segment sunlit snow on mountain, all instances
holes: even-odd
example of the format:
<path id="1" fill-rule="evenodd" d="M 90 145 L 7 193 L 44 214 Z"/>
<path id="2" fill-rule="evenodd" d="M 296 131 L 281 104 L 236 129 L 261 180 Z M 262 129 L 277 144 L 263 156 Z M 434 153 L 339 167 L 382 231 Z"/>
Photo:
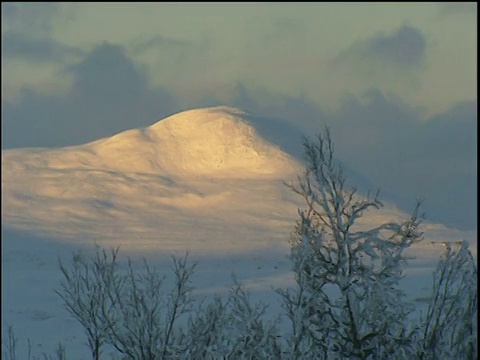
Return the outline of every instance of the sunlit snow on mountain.
<path id="1" fill-rule="evenodd" d="M 303 206 L 302 199 L 283 184 L 303 173 L 301 133 L 290 125 L 277 119 L 264 119 L 235 108 L 216 107 L 185 111 L 161 120 L 146 128 L 130 130 L 83 145 L 56 149 L 30 148 L 2 151 L 2 220 L 4 229 L 2 244 L 3 289 L 5 302 L 3 326 L 15 322 L 24 336 L 30 336 L 50 344 L 57 343 L 65 328 L 75 326 L 66 313 L 56 313 L 62 302 L 51 293 L 59 281 L 56 257 L 78 247 L 89 248 L 95 242 L 106 247 L 120 245 L 127 254 L 165 261 L 170 253 L 189 250 L 195 259 L 200 259 L 198 292 L 211 293 L 226 288 L 229 275 L 234 272 L 259 294 L 267 293 L 271 287 L 291 283 L 290 265 L 285 257 L 289 250 L 288 238 L 297 218 L 297 208 Z M 411 274 L 422 273 L 426 280 L 440 251 L 429 242 L 467 238 L 476 254 L 475 233 L 465 233 L 437 224 L 425 222 L 424 227 L 426 240 L 411 251 L 418 258 L 412 263 Z M 364 226 L 409 216 L 387 201 L 385 208 L 367 215 L 360 225 Z M 363 175 L 346 170 L 352 184 L 358 184 L 360 190 L 373 187 Z M 40 331 L 46 322 L 55 330 L 48 336 Z M 67 344 L 82 343 L 80 339 L 62 338 Z M 417 288 L 411 288 L 410 295 L 418 292 Z M 73 333 L 82 334 L 76 327 Z"/>

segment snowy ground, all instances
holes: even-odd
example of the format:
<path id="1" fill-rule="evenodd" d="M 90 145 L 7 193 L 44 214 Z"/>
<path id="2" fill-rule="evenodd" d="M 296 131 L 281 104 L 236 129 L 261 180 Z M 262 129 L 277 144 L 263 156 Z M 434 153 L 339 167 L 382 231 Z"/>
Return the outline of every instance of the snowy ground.
<path id="1" fill-rule="evenodd" d="M 87 242 L 75 245 L 34 237 L 14 231 L 4 230 L 2 234 L 2 336 L 5 337 L 8 325 L 13 325 L 19 340 L 18 344 L 19 358 L 27 358 L 28 338 L 32 346 L 32 354 L 41 355 L 43 351 L 51 355 L 58 342 L 62 342 L 66 347 L 68 359 L 88 359 L 89 355 L 82 329 L 69 315 L 62 306 L 62 302 L 53 290 L 58 289 L 61 277 L 58 267 L 58 257 L 69 259 L 73 250 L 82 249 L 87 253 L 93 251 L 93 246 Z M 279 297 L 272 288 L 284 288 L 294 284 L 289 261 L 286 257 L 288 247 L 280 246 L 276 248 L 259 249 L 237 253 L 221 252 L 194 252 L 190 254 L 190 260 L 199 262 L 193 278 L 197 296 L 202 297 L 226 293 L 232 284 L 231 274 L 236 274 L 238 279 L 248 287 L 254 301 L 262 301 L 269 304 L 269 317 L 278 313 L 280 309 Z M 431 284 L 431 277 L 437 251 L 419 252 L 424 257 L 413 260 L 407 270 L 407 276 L 401 285 L 409 298 L 421 300 L 430 294 Z M 182 256 L 182 251 L 165 251 L 153 247 L 145 250 L 121 250 L 122 260 L 129 256 L 136 261 L 144 257 L 161 272 L 170 275 L 171 255 Z M 421 301 L 416 303 L 422 305 Z"/>

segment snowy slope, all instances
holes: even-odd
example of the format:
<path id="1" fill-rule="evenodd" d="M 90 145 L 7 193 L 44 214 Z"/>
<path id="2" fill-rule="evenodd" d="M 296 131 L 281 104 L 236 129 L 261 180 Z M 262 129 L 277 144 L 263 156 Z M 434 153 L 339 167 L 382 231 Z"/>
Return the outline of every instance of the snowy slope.
<path id="1" fill-rule="evenodd" d="M 84 145 L 61 149 L 25 149 L 2 152 L 3 175 L 2 180 L 3 204 L 3 219 L 10 227 L 33 230 L 49 236 L 76 237 L 83 235 L 103 241 L 123 235 L 122 242 L 163 238 L 164 243 L 171 234 L 180 248 L 185 248 L 190 236 L 177 236 L 180 228 L 182 234 L 197 227 L 174 226 L 195 218 L 194 223 L 218 227 L 225 222 L 243 228 L 245 222 L 264 227 L 266 219 L 274 224 L 291 219 L 296 207 L 282 182 L 293 178 L 302 171 L 302 166 L 296 159 L 259 135 L 252 124 L 242 118 L 242 113 L 234 109 L 212 108 L 184 112 L 160 121 L 145 129 L 134 129 Z M 278 206 L 278 200 L 287 202 L 287 206 Z"/>
<path id="2" fill-rule="evenodd" d="M 200 261 L 196 275 L 198 293 L 207 294 L 223 290 L 231 284 L 230 274 L 234 272 L 262 299 L 271 299 L 271 288 L 291 284 L 290 264 L 285 258 L 289 248 L 288 238 L 297 217 L 297 207 L 303 205 L 298 196 L 289 191 L 282 182 L 294 179 L 302 172 L 300 133 L 287 125 L 271 119 L 263 119 L 234 108 L 219 107 L 186 111 L 171 116 L 143 129 L 134 129 L 83 145 L 59 149 L 17 149 L 2 152 L 2 298 L 2 327 L 14 323 L 24 342 L 27 337 L 51 350 L 57 341 L 64 341 L 76 355 L 71 358 L 87 358 L 86 349 L 80 327 L 62 310 L 60 301 L 53 293 L 60 279 L 56 261 L 59 255 L 65 257 L 75 248 L 91 249 L 94 241 L 107 247 L 121 245 L 123 254 L 136 258 L 144 256 L 164 270 L 170 265 L 168 258 L 171 253 L 180 254 L 189 249 L 193 258 Z M 465 238 L 473 241 L 475 234 L 465 234 L 438 224 L 425 224 L 426 241 L 412 251 L 418 258 L 412 265 L 405 283 L 411 297 L 427 295 L 432 267 L 439 250 L 430 246 L 430 241 Z M 372 225 L 405 215 L 389 204 L 385 210 L 367 217 L 363 225 Z"/>

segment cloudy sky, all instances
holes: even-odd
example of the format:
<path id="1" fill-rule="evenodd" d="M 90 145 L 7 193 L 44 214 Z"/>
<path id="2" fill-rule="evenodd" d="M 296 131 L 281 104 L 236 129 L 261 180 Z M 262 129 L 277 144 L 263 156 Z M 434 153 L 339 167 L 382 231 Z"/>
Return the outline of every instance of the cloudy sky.
<path id="1" fill-rule="evenodd" d="M 405 209 L 412 208 L 416 198 L 424 198 L 427 218 L 464 229 L 477 229 L 477 3 L 133 3 L 2 3 L 2 149 L 45 146 L 54 147 L 80 144 L 136 127 L 147 126 L 173 113 L 191 108 L 220 105 L 238 106 L 259 115 L 284 118 L 310 134 L 319 131 L 326 124 L 331 127 L 338 157 L 348 165 L 369 177 L 375 185 L 395 195 Z"/>

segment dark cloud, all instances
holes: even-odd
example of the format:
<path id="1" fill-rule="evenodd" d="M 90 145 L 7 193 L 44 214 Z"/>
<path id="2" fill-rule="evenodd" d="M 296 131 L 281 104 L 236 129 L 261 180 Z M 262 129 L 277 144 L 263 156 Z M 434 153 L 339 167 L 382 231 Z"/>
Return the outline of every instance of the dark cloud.
<path id="1" fill-rule="evenodd" d="M 139 96 L 135 94 L 143 95 L 147 87 L 147 74 L 131 60 L 127 56 L 124 50 L 121 46 L 106 43 L 95 47 L 87 57 L 79 64 L 67 67 L 67 71 L 73 74 L 75 78 L 72 94 L 80 98 L 85 98 L 98 104 L 107 103 L 112 103 L 117 99 L 130 99 L 135 100 Z"/>
<path id="2" fill-rule="evenodd" d="M 27 34 L 34 34 L 38 36 L 43 36 L 47 34 L 51 31 L 52 23 L 53 18 L 61 11 L 62 4 L 51 2 L 46 3 L 42 2 L 35 3 L 33 2 L 2 2 L 2 19 L 12 31 L 16 31 L 23 32 Z"/>
<path id="3" fill-rule="evenodd" d="M 478 114 L 476 102 L 471 101 L 457 104 L 447 111 L 443 113 L 436 115 L 423 124 L 421 134 L 425 150 L 423 156 L 432 156 L 436 155 L 440 158 L 445 158 L 450 156 L 463 157 L 469 160 L 476 160 L 477 142 L 477 124 Z M 453 146 L 446 145 L 451 143 Z"/>
<path id="4" fill-rule="evenodd" d="M 431 216 L 445 224 L 463 228 L 476 227 L 477 221 L 477 148 L 478 139 L 477 130 L 477 102 L 471 101 L 458 104 L 445 112 L 434 116 L 419 126 L 415 139 L 418 144 L 410 149 L 411 163 L 405 161 L 397 181 L 405 183 L 405 191 L 416 188 L 418 196 L 423 193 L 431 207 Z M 414 179 L 409 173 L 411 172 L 418 174 Z"/>
<path id="5" fill-rule="evenodd" d="M 74 76 L 74 83 L 72 89 L 61 96 L 48 96 L 24 89 L 19 100 L 14 103 L 4 100 L 2 104 L 2 149 L 21 147 L 57 147 L 85 143 L 135 127 L 147 126 L 156 120 L 169 115 L 176 110 L 175 99 L 167 90 L 149 90 L 146 74 L 127 57 L 122 47 L 108 43 L 95 47 L 82 62 L 64 70 Z"/>
<path id="6" fill-rule="evenodd" d="M 189 41 L 178 39 L 158 35 L 148 39 L 138 39 L 133 43 L 132 48 L 134 52 L 144 52 L 156 48 L 162 50 L 169 50 L 189 47 L 193 44 Z"/>
<path id="7" fill-rule="evenodd" d="M 5 31 L 2 31 L 2 58 L 6 63 L 9 61 L 15 61 L 19 59 L 37 64 L 48 62 L 60 62 L 72 56 L 81 56 L 85 53 L 79 48 L 64 44 L 53 39 L 51 33 L 54 20 L 61 23 L 67 21 L 71 16 L 68 11 L 64 11 L 61 3 L 2 3 L 2 20 L 5 24 Z"/>
<path id="8" fill-rule="evenodd" d="M 438 3 L 439 14 L 442 16 L 449 15 L 458 15 L 462 14 L 467 15 L 477 15 L 477 2 L 445 2 L 443 3 Z"/>
<path id="9" fill-rule="evenodd" d="M 24 35 L 25 34 L 10 31 L 6 31 L 2 36 L 2 57 L 5 59 L 16 59 L 20 58 L 28 61 L 39 62 L 61 61 L 69 56 L 80 56 L 84 53 L 81 49 L 62 44 L 50 38 L 43 38 L 39 39 Z"/>
<path id="10" fill-rule="evenodd" d="M 368 56 L 381 59 L 401 67 L 410 68 L 421 65 L 425 55 L 426 45 L 426 41 L 421 31 L 409 26 L 402 27 L 393 34 L 389 36 L 378 36 L 371 39 L 365 44 L 365 51 Z"/>
<path id="11" fill-rule="evenodd" d="M 477 120 L 476 103 L 470 102 L 457 105 L 448 111 L 425 121 L 421 120 L 414 109 L 396 99 L 392 99 L 375 94 L 362 101 L 354 98 L 344 103 L 342 109 L 328 118 L 332 126 L 337 144 L 338 154 L 350 166 L 368 175 L 372 181 L 392 195 L 394 200 L 404 210 L 410 210 L 416 198 L 426 198 L 424 207 L 430 220 L 461 228 L 472 228 L 476 226 L 476 187 L 477 137 L 476 124 Z"/>
<path id="12" fill-rule="evenodd" d="M 403 26 L 393 33 L 388 35 L 381 34 L 364 41 L 354 44 L 348 49 L 339 54 L 335 60 L 335 64 L 349 64 L 353 66 L 364 64 L 376 66 L 380 64 L 396 67 L 400 69 L 415 69 L 422 65 L 424 60 L 427 45 L 425 37 L 420 30 L 409 26 Z"/>

